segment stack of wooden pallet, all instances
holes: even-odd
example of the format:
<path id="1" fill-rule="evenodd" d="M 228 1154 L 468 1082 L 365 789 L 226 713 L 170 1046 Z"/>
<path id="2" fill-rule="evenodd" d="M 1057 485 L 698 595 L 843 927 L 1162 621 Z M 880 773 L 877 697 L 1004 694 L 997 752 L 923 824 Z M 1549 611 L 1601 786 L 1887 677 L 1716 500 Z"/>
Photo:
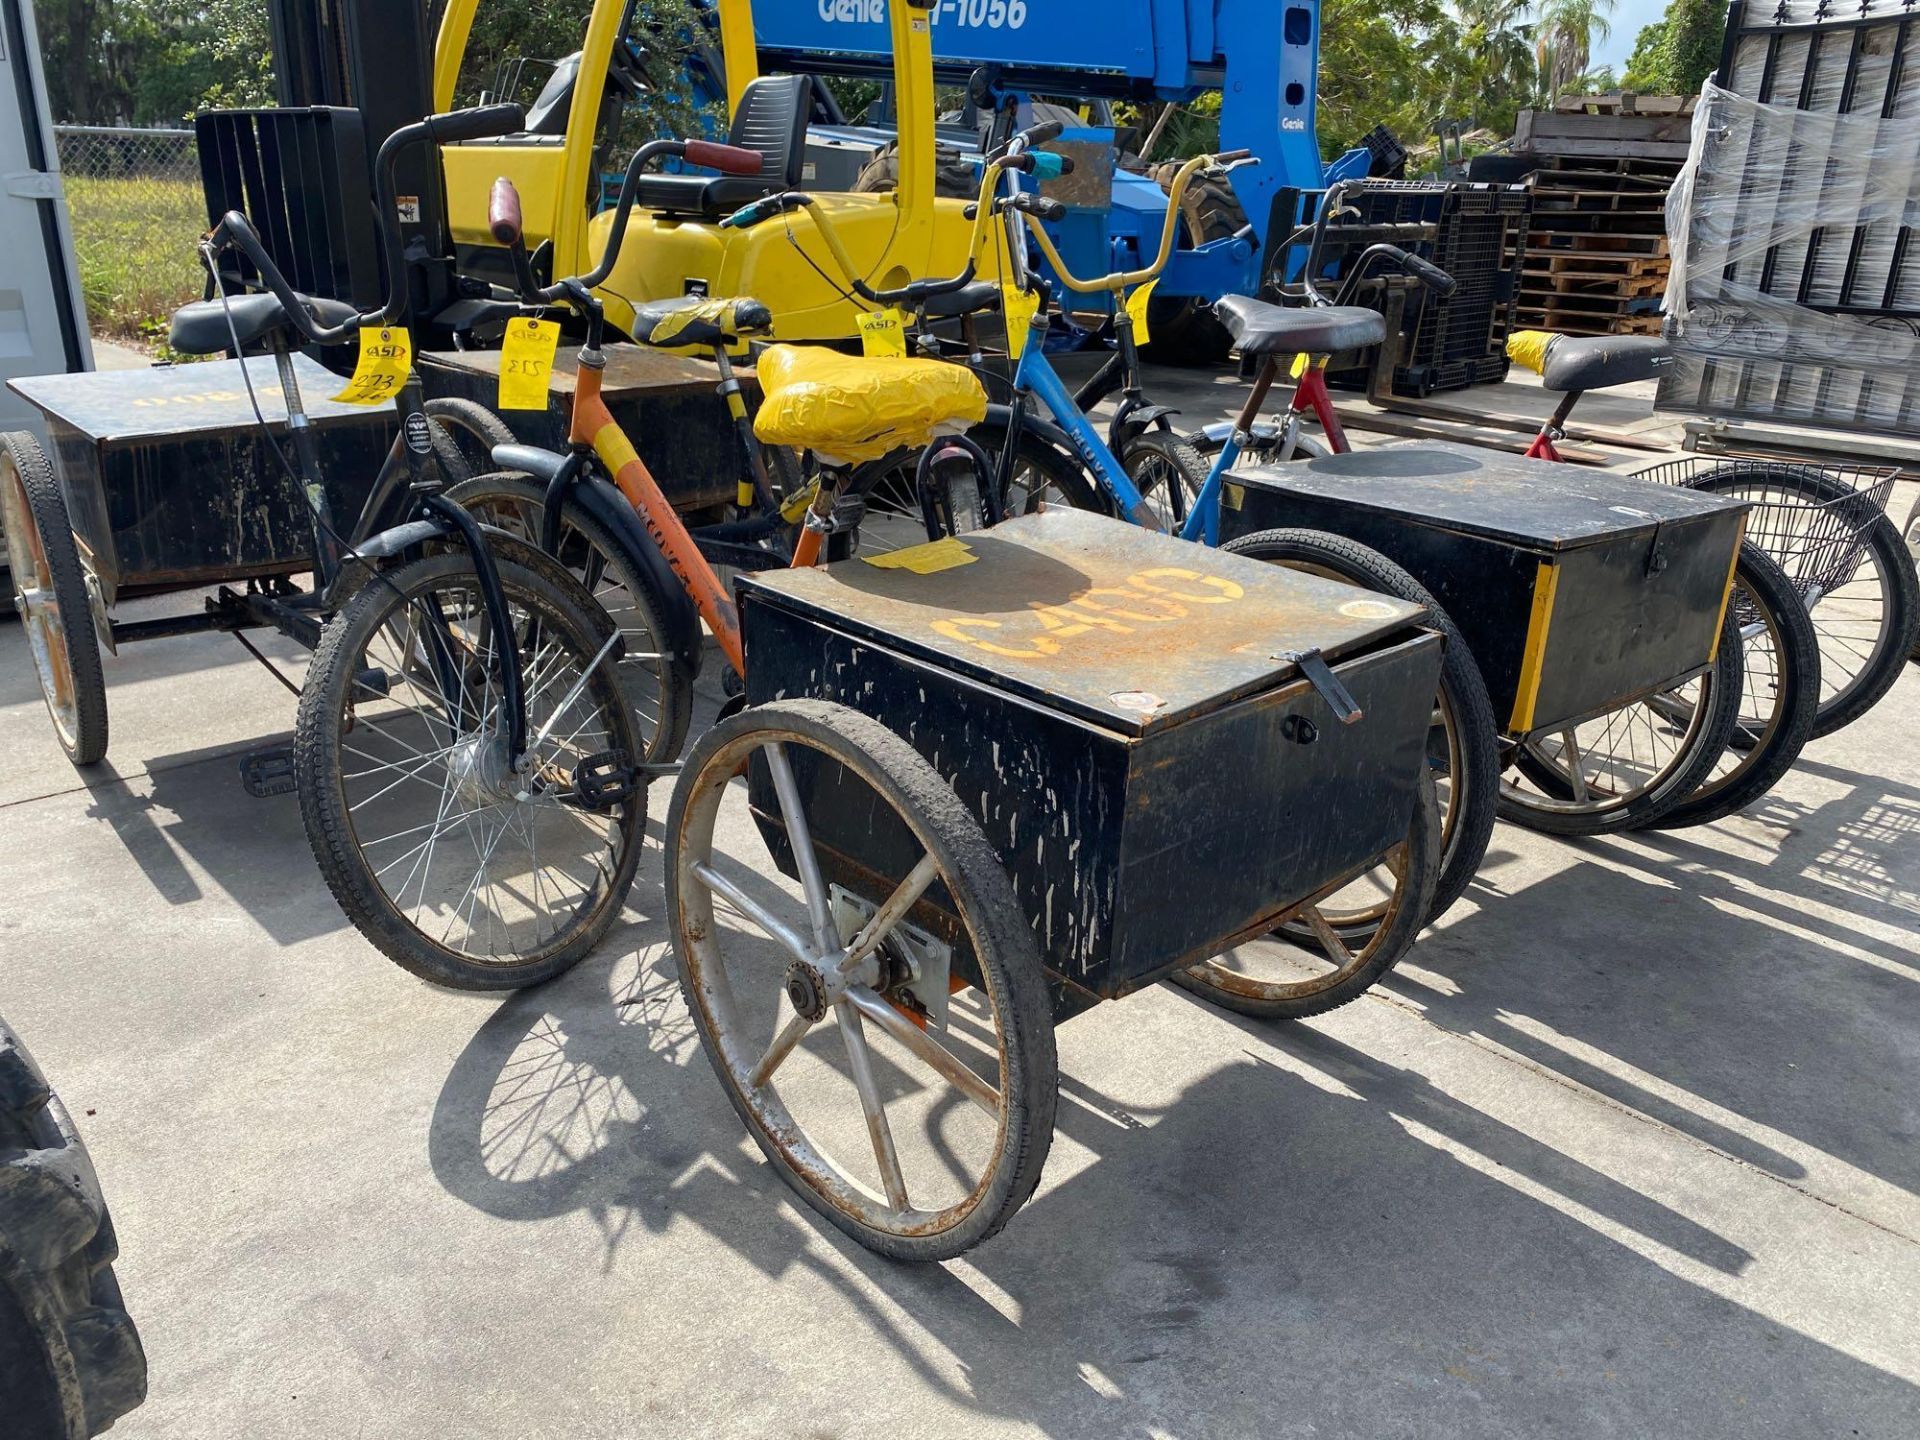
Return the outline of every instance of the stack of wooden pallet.
<path id="1" fill-rule="evenodd" d="M 1692 98 L 1614 95 L 1566 97 L 1554 111 L 1522 111 L 1514 148 L 1531 168 L 1534 202 L 1516 312 L 1517 324 L 1574 334 L 1658 334 L 1669 264 L 1664 212 L 1667 193 L 1686 155 Z"/>

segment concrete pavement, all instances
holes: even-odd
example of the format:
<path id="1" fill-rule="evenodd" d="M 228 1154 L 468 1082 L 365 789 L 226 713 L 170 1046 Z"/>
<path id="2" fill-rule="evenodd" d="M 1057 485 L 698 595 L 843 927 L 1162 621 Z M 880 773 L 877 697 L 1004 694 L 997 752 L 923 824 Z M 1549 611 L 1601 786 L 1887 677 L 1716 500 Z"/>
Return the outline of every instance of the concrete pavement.
<path id="1" fill-rule="evenodd" d="M 16 625 L 0 635 L 0 1000 L 81 1121 L 116 1211 L 124 1289 L 149 1351 L 152 1395 L 113 1432 L 140 1437 L 639 1436 L 891 1437 L 1912 1436 L 1920 1406 L 1920 775 L 1920 671 L 1858 725 L 1813 745 L 1779 790 L 1748 814 L 1703 829 L 1569 845 L 1502 825 L 1479 883 L 1379 992 L 1323 1020 L 1284 1027 L 1240 1021 L 1162 986 L 1064 1026 L 1059 1132 L 1041 1191 L 1001 1236 L 948 1267 L 904 1270 L 852 1246 L 792 1199 L 743 1134 L 693 1034 L 664 941 L 658 844 L 650 844 L 625 922 L 599 954 L 557 984 L 506 999 L 436 992 L 395 969 L 348 927 L 316 877 L 294 800 L 251 801 L 239 786 L 236 751 L 287 730 L 293 699 L 225 638 L 156 642 L 111 661 L 112 770 L 77 776 L 53 744 Z M 750 861 L 758 841 L 734 831 L 725 848 Z"/>

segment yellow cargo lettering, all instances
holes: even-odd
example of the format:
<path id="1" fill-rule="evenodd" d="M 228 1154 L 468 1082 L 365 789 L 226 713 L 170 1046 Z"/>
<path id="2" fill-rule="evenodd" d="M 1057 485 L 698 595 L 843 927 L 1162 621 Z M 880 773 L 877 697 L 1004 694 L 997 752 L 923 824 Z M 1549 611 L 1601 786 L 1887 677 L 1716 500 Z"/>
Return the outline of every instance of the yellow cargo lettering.
<path id="1" fill-rule="evenodd" d="M 1163 623 L 1187 617 L 1186 608 L 1167 598 L 1136 590 L 1103 587 L 1089 590 L 1072 602 L 1076 605 L 1120 618 L 1145 623 Z M 1116 597 L 1126 602 L 1125 606 L 1098 603 L 1094 596 Z M 1160 608 L 1163 613 L 1147 613 L 1133 607 L 1142 605 Z"/>
<path id="2" fill-rule="evenodd" d="M 1032 601 L 1028 607 L 1035 613 L 1044 628 L 1059 639 L 1086 633 L 1096 625 L 1124 635 L 1135 633 L 1132 628 L 1100 615 L 1087 613 L 1077 608 L 1081 596 L 1069 604 L 1048 605 Z"/>
<path id="3" fill-rule="evenodd" d="M 1156 567 L 1129 577 L 1129 584 L 1151 593 L 1200 604 L 1230 603 L 1244 597 L 1244 587 L 1223 577 L 1206 575 L 1181 567 Z M 1161 579 L 1191 581 L 1210 590 L 1214 593 L 1198 593 L 1152 582 Z"/>
<path id="4" fill-rule="evenodd" d="M 996 630 L 1003 629 L 1001 622 L 978 618 L 952 618 L 932 622 L 932 629 L 945 637 L 991 653 L 1011 658 L 1043 658 L 1057 654 L 1060 648 L 1057 642 L 1045 635 L 1032 636 L 1032 649 L 1019 649 L 1001 645 L 967 633 L 969 627 Z"/>

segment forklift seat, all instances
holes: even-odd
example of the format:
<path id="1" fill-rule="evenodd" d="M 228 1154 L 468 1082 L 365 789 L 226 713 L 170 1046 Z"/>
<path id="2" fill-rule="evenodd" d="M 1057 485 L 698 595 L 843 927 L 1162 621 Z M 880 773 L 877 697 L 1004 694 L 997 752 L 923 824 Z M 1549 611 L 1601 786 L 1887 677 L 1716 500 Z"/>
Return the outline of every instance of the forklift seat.
<path id="1" fill-rule="evenodd" d="M 813 95 L 813 80 L 806 75 L 760 77 L 746 85 L 727 136 L 730 145 L 760 152 L 766 158 L 759 176 L 647 175 L 640 180 L 638 203 L 652 211 L 718 219 L 763 196 L 797 188 L 802 182 L 806 135 Z"/>

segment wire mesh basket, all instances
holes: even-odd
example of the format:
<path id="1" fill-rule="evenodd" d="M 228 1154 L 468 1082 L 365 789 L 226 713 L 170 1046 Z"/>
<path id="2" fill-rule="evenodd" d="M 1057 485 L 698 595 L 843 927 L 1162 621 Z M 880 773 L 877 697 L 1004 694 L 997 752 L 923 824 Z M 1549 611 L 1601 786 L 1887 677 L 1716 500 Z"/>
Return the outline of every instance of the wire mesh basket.
<path id="1" fill-rule="evenodd" d="M 1852 581 L 1868 551 L 1868 532 L 1883 516 L 1900 468 L 1841 466 L 1732 457 L 1711 459 L 1691 456 L 1636 472 L 1639 478 L 1693 488 L 1708 488 L 1751 503 L 1744 536 L 1781 565 L 1808 607 Z"/>

